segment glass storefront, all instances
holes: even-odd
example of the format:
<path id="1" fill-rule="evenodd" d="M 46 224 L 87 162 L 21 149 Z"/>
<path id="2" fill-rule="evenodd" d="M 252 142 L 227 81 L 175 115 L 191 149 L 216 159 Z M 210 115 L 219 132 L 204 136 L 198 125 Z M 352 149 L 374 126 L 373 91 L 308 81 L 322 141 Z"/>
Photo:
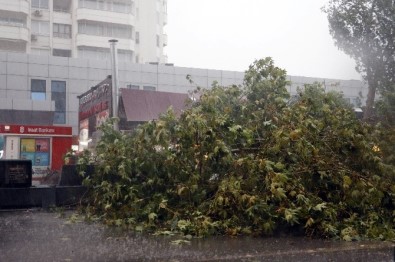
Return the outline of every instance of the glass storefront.
<path id="1" fill-rule="evenodd" d="M 45 176 L 47 172 L 50 167 L 50 138 L 20 138 L 20 159 L 26 159 L 32 161 L 33 174 L 33 178 L 37 178 Z"/>

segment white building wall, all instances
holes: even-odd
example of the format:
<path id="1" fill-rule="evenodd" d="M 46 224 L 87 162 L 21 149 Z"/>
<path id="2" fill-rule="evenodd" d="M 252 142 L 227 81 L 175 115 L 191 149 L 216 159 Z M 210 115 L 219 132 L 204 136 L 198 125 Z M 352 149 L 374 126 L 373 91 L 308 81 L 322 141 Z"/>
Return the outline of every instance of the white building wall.
<path id="1" fill-rule="evenodd" d="M 167 57 L 164 53 L 164 46 L 167 45 L 167 36 L 164 32 L 164 28 L 167 21 L 167 0 L 156 0 L 152 1 L 140 0 L 136 0 L 136 30 L 139 34 L 139 44 L 137 44 L 137 48 L 138 62 L 141 63 L 157 62 L 162 63 L 167 63 Z"/>

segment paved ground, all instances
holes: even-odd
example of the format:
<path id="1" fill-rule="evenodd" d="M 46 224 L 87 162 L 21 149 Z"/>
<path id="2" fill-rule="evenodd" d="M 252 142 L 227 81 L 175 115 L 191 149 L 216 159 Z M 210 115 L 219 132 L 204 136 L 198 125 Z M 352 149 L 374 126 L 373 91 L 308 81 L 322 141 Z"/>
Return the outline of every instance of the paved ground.
<path id="1" fill-rule="evenodd" d="M 233 238 L 219 237 L 204 239 L 192 239 L 190 243 L 180 244 L 174 244 L 181 238 L 175 237 L 161 237 L 129 233 L 107 228 L 97 224 L 88 224 L 84 222 L 71 223 L 70 219 L 60 216 L 60 212 L 48 212 L 37 209 L 9 211 L 0 210 L 0 261 L 133 261 L 170 261 L 174 262 L 183 261 L 394 261 L 395 243 L 383 242 L 347 242 L 314 240 L 303 238 Z M 73 213 L 67 212 L 65 216 L 69 216 Z"/>

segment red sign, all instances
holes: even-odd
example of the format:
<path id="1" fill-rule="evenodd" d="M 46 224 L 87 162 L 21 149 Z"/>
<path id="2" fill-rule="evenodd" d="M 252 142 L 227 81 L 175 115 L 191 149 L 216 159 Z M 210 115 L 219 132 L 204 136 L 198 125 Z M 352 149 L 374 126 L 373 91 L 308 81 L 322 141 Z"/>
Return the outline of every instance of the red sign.
<path id="1" fill-rule="evenodd" d="M 0 133 L 12 134 L 29 135 L 60 135 L 71 136 L 72 134 L 72 128 L 70 127 L 58 126 L 38 126 L 16 125 L 0 125 Z"/>

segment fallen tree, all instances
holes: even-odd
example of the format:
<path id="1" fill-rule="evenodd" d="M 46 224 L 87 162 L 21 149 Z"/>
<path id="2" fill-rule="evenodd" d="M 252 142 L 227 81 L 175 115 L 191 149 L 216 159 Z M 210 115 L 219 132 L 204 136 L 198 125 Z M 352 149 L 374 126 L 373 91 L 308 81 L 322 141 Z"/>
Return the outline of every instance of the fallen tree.
<path id="1" fill-rule="evenodd" d="M 377 128 L 357 120 L 351 107 L 346 104 L 339 93 L 324 93 L 319 84 L 309 85 L 302 88 L 297 98 L 288 99 L 286 72 L 275 66 L 270 58 L 254 61 L 246 73 L 244 85 L 225 87 L 214 84 L 210 90 L 196 90 L 201 99 L 191 102 L 179 119 L 170 110 L 157 120 L 141 125 L 130 136 L 113 130 L 111 121 L 102 126 L 103 136 L 96 149 L 95 157 L 96 173 L 86 178 L 84 183 L 91 189 L 84 209 L 88 217 L 100 217 L 106 224 L 122 226 L 138 230 L 173 232 L 201 236 L 220 234 L 237 235 L 241 234 L 258 235 L 267 235 L 279 232 L 303 232 L 309 236 L 324 238 L 340 238 L 345 240 L 372 239 L 395 239 L 394 222 L 394 166 L 383 161 L 382 151 L 375 135 Z M 80 158 L 80 163 L 91 163 L 92 159 L 87 152 L 86 157 Z"/>

